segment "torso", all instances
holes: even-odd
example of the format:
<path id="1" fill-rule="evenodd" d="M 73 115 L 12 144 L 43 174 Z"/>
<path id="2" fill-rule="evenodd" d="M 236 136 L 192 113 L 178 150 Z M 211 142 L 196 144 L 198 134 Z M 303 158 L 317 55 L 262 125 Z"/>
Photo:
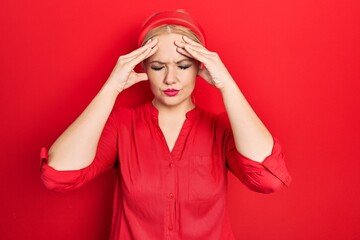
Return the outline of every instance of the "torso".
<path id="1" fill-rule="evenodd" d="M 177 117 L 165 117 L 167 118 L 161 117 L 159 120 L 159 125 L 165 138 L 167 144 L 170 152 L 171 152 L 175 145 L 180 132 L 184 122 L 186 119 L 185 115 L 183 116 Z"/>
<path id="2" fill-rule="evenodd" d="M 225 130 L 219 123 L 216 116 L 205 112 L 197 108 L 186 113 L 178 111 L 170 112 L 158 111 L 151 103 L 127 113 L 118 116 L 119 122 L 117 126 L 118 139 L 126 139 L 126 141 L 118 141 L 117 146 L 119 178 L 114 198 L 115 203 L 112 239 L 209 239 L 213 240 L 224 239 L 228 240 L 233 239 L 226 211 L 226 176 L 227 170 L 223 153 Z"/>

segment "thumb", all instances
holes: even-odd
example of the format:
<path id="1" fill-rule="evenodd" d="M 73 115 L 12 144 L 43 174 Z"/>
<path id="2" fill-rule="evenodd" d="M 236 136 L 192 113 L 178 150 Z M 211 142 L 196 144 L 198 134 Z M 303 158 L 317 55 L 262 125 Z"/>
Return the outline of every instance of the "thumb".
<path id="1" fill-rule="evenodd" d="M 146 73 L 136 73 L 136 77 L 137 81 L 143 81 L 148 80 L 148 77 Z"/>
<path id="2" fill-rule="evenodd" d="M 208 82 L 211 82 L 211 77 L 207 69 L 205 68 L 201 69 L 199 69 L 198 74 L 198 76 L 202 77 L 202 78 Z"/>

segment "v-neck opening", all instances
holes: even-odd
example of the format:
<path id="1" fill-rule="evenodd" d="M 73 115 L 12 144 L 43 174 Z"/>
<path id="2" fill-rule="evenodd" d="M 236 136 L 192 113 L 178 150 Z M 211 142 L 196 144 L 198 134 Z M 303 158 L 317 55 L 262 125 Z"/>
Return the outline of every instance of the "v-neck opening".
<path id="1" fill-rule="evenodd" d="M 165 135 L 161 128 L 159 124 L 158 124 L 164 139 L 166 145 L 169 153 L 172 155 L 173 151 L 176 150 L 179 140 L 180 136 L 181 136 L 185 125 L 187 121 L 187 119 L 185 119 L 181 126 L 180 130 L 176 138 L 173 146 L 172 149 L 170 149 L 169 144 L 166 139 Z"/>
<path id="2" fill-rule="evenodd" d="M 182 125 L 178 135 L 175 141 L 175 143 L 172 149 L 171 150 L 168 143 L 166 140 L 165 135 L 160 126 L 159 121 L 159 112 L 157 108 L 152 104 L 152 102 L 147 103 L 147 107 L 161 135 L 163 142 L 164 147 L 166 151 L 171 157 L 175 159 L 179 159 L 182 152 L 185 146 L 186 140 L 188 135 L 190 131 L 191 124 L 193 121 L 194 116 L 199 112 L 197 107 L 196 106 L 185 114 L 187 116 L 186 117 Z"/>

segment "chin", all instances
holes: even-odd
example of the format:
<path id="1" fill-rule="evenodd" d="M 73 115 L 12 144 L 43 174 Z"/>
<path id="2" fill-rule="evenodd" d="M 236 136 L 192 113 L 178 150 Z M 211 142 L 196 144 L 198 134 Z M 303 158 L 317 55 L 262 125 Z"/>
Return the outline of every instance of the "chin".
<path id="1" fill-rule="evenodd" d="M 161 96 L 163 97 L 157 98 L 156 96 L 154 100 L 157 105 L 161 105 L 167 107 L 176 107 L 181 105 L 186 104 L 187 101 L 191 100 L 190 98 L 186 98 L 186 99 L 175 96 L 176 97 L 165 97 Z"/>
<path id="2" fill-rule="evenodd" d="M 173 99 L 162 99 L 160 100 L 156 100 L 157 103 L 162 105 L 165 106 L 174 107 L 180 105 L 181 105 L 182 101 L 177 100 Z"/>

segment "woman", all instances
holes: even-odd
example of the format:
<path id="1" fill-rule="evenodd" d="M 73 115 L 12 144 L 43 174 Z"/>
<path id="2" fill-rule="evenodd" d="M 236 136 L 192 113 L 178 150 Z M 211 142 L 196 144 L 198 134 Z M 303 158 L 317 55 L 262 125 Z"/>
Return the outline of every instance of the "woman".
<path id="1" fill-rule="evenodd" d="M 115 191 L 111 239 L 234 239 L 226 210 L 226 175 L 228 169 L 252 190 L 264 193 L 270 193 L 290 183 L 290 177 L 285 166 L 280 145 L 271 135 L 250 107 L 218 55 L 206 49 L 204 33 L 199 25 L 184 11 L 158 13 L 147 20 L 139 37 L 139 48 L 128 54 L 120 57 L 109 78 L 95 98 L 73 124 L 58 138 L 49 151 L 49 159 L 43 148 L 42 179 L 48 188 L 60 191 L 65 191 L 79 187 L 106 170 L 116 166 L 119 174 Z M 206 112 L 195 106 L 191 96 L 194 88 L 197 74 L 220 91 L 226 108 L 226 113 L 217 115 Z M 116 111 L 111 111 L 117 96 L 125 89 L 143 80 L 149 80 L 154 99 L 149 103 L 134 109 L 122 108 Z M 133 69 L 139 63 L 143 64 L 146 73 L 136 73 Z"/>

